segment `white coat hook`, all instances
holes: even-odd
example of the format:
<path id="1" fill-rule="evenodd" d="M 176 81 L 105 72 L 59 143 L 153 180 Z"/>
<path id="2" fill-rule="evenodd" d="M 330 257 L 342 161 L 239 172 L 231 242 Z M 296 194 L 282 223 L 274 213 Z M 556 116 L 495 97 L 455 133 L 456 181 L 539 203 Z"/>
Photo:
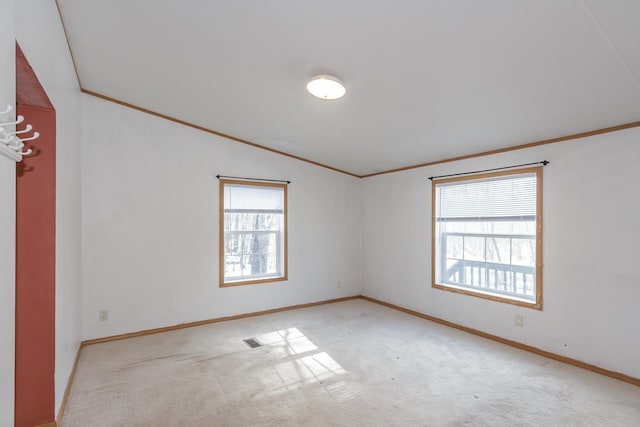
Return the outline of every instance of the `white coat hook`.
<path id="1" fill-rule="evenodd" d="M 0 123 L 0 125 L 4 126 L 8 126 L 15 125 L 22 123 L 24 120 L 24 116 L 20 115 L 16 118 L 18 119 L 14 122 L 2 123 Z"/>
<path id="2" fill-rule="evenodd" d="M 32 153 L 32 149 L 28 149 L 25 151 L 20 153 L 24 156 L 27 155 L 30 155 Z"/>
<path id="3" fill-rule="evenodd" d="M 36 139 L 40 136 L 39 132 L 34 132 L 33 136 L 29 138 L 26 138 L 22 139 L 21 137 L 21 140 L 23 143 L 27 141 L 31 141 Z"/>
<path id="4" fill-rule="evenodd" d="M 10 113 L 13 109 L 14 108 L 10 105 L 8 105 L 6 109 L 4 111 L 0 112 L 0 115 L 2 115 Z"/>
<path id="5" fill-rule="evenodd" d="M 33 129 L 31 124 L 27 124 L 24 130 L 19 131 L 9 132 L 14 135 L 15 135 L 27 133 L 31 131 Z"/>

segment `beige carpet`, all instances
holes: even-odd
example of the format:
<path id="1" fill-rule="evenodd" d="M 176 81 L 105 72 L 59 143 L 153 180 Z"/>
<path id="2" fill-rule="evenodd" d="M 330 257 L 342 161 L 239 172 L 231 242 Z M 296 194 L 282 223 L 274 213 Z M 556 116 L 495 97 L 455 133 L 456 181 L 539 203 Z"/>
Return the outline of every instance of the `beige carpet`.
<path id="1" fill-rule="evenodd" d="M 61 427 L 134 426 L 617 426 L 640 426 L 640 388 L 474 336 L 362 300 L 355 300 L 89 346 L 83 349 Z M 263 347 L 250 348 L 242 340 L 255 337 Z"/>

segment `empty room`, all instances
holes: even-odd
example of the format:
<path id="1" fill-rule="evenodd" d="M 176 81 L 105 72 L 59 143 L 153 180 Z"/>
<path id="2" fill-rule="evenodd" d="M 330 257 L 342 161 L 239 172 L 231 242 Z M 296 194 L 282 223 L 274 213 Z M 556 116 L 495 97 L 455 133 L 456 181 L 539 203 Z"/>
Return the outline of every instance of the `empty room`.
<path id="1" fill-rule="evenodd" d="M 639 426 L 640 417 L 640 191 L 636 190 L 640 148 L 640 2 L 633 0 L 509 0 L 335 1 L 1 0 L 0 11 L 0 427 L 231 426 Z"/>

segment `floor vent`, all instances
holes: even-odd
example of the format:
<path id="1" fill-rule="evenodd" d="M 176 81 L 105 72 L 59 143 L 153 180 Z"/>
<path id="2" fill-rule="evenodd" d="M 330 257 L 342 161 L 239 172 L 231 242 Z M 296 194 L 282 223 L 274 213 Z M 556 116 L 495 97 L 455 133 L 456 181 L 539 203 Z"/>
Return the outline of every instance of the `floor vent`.
<path id="1" fill-rule="evenodd" d="M 249 347 L 254 348 L 262 346 L 262 344 L 258 342 L 255 338 L 251 338 L 243 340 Z"/>

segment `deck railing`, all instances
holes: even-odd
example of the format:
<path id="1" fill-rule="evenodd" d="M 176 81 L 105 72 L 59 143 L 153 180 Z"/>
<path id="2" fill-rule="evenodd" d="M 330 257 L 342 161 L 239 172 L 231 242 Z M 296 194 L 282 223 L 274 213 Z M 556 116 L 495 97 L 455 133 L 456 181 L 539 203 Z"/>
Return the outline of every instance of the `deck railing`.
<path id="1" fill-rule="evenodd" d="M 443 256 L 443 283 L 467 288 L 535 300 L 535 267 L 466 259 L 450 258 Z M 486 239 L 496 238 L 508 239 L 510 248 L 512 244 L 512 240 L 535 239 L 535 236 L 512 235 L 487 235 L 467 233 L 443 233 L 442 245 L 441 249 L 443 254 L 447 254 L 446 244 L 448 236 L 469 237 L 484 237 L 486 246 Z"/>

